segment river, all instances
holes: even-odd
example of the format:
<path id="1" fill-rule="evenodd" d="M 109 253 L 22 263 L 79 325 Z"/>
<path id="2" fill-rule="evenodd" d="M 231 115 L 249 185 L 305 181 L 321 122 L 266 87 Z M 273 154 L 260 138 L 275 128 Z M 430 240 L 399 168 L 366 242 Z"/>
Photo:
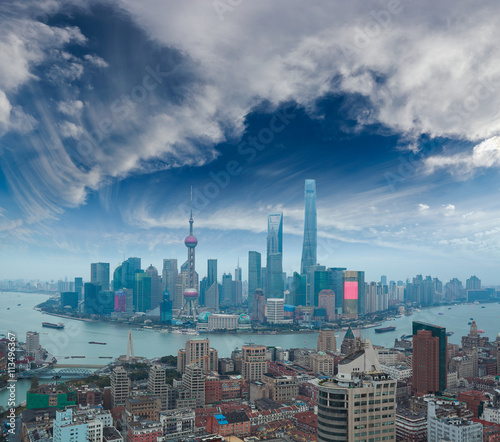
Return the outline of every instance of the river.
<path id="1" fill-rule="evenodd" d="M 40 335 L 40 344 L 56 357 L 59 363 L 83 366 L 104 365 L 112 360 L 100 358 L 100 356 L 110 356 L 115 358 L 126 353 L 127 345 L 128 327 L 112 323 L 96 322 L 86 322 L 47 315 L 34 309 L 34 306 L 48 299 L 48 295 L 28 293 L 0 292 L 0 333 L 14 332 L 20 341 L 25 341 L 26 331 L 38 331 Z M 452 343 L 459 344 L 462 336 L 468 334 L 470 318 L 475 319 L 479 329 L 483 329 L 492 341 L 500 331 L 500 305 L 496 303 L 484 305 L 459 305 L 451 307 L 436 307 L 416 312 L 411 316 L 405 316 L 384 322 L 383 326 L 396 325 L 396 331 L 376 335 L 374 328 L 365 329 L 355 333 L 371 339 L 372 343 L 388 347 L 392 346 L 396 337 L 411 333 L 412 321 L 421 321 L 445 327 L 455 333 L 447 339 Z M 212 346 L 218 350 L 220 357 L 228 357 L 233 349 L 249 342 L 286 348 L 299 347 L 316 348 L 317 333 L 291 334 L 214 334 L 206 333 L 202 337 L 208 337 Z M 135 355 L 149 358 L 167 355 L 175 355 L 189 337 L 181 334 L 160 333 L 156 331 L 147 329 L 139 331 L 132 330 Z M 66 325 L 64 330 L 42 328 L 41 322 L 62 322 Z M 88 341 L 106 342 L 106 345 L 92 345 Z M 340 331 L 337 341 L 339 347 L 344 333 Z M 76 355 L 86 357 L 72 359 Z"/>

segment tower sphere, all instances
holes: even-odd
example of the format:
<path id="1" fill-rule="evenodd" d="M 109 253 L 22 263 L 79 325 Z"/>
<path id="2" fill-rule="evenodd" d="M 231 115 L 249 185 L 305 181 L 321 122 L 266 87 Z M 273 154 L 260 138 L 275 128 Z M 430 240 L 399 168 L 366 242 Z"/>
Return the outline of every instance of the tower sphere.
<path id="1" fill-rule="evenodd" d="M 186 298 L 193 299 L 198 297 L 198 290 L 194 288 L 187 288 L 183 293 L 184 298 Z"/>
<path id="2" fill-rule="evenodd" d="M 194 236 L 190 235 L 185 238 L 185 243 L 186 247 L 191 248 L 193 248 L 197 246 L 198 242 L 197 238 Z"/>

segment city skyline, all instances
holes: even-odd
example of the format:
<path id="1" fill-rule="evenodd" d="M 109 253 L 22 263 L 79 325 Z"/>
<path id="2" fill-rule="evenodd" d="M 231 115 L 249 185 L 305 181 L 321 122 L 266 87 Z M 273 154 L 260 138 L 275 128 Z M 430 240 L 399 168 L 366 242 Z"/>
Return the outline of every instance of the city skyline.
<path id="1" fill-rule="evenodd" d="M 304 179 L 316 180 L 318 264 L 364 270 L 368 281 L 387 273 L 390 280 L 422 275 L 438 275 L 443 281 L 478 274 L 486 285 L 499 285 L 500 207 L 497 196 L 500 159 L 500 124 L 496 117 L 500 99 L 500 73 L 493 31 L 500 24 L 490 1 L 479 5 L 449 3 L 447 19 L 431 1 L 401 3 L 394 8 L 383 2 L 338 4 L 324 1 L 296 16 L 288 2 L 244 2 L 221 12 L 210 2 L 200 2 L 192 9 L 146 1 L 143 8 L 125 0 L 112 0 L 105 5 L 83 0 L 53 5 L 29 0 L 25 9 L 10 0 L 2 3 L 2 16 L 0 98 L 0 203 L 1 279 L 55 279 L 80 275 L 88 263 L 110 262 L 110 270 L 127 258 L 136 256 L 160 269 L 164 257 L 183 263 L 187 192 L 192 185 L 198 239 L 197 260 L 204 265 L 208 258 L 217 258 L 221 271 L 233 271 L 239 256 L 242 269 L 246 273 L 248 250 L 266 254 L 267 215 L 283 212 L 283 270 L 289 274 L 300 269 L 304 227 Z M 264 26 L 269 17 L 276 17 L 276 26 Z"/>

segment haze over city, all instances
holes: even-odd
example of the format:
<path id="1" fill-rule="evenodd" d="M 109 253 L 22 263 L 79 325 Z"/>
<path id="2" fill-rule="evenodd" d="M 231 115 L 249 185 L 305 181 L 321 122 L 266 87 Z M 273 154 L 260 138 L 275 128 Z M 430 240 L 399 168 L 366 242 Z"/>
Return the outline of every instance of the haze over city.
<path id="1" fill-rule="evenodd" d="M 304 179 L 317 180 L 318 263 L 366 271 L 366 279 L 378 281 L 382 273 L 395 281 L 421 274 L 439 277 L 441 281 L 478 275 L 484 285 L 500 284 L 498 276 L 500 241 L 498 192 L 500 71 L 495 33 L 500 15 L 490 13 L 493 3 L 433 2 L 322 3 L 304 8 L 296 2 L 243 2 L 223 7 L 217 2 L 192 2 L 172 9 L 168 2 L 111 0 L 104 2 L 2 2 L 0 48 L 0 223 L 2 279 L 33 278 L 52 280 L 88 276 L 89 262 L 110 262 L 112 269 L 129 256 L 141 256 L 143 264 L 160 268 L 163 258 L 185 259 L 184 239 L 187 234 L 191 185 L 193 189 L 198 271 L 204 277 L 207 257 L 219 259 L 219 272 L 235 270 L 238 258 L 246 280 L 248 250 L 266 253 L 267 215 L 283 211 L 283 269 L 289 275 L 300 269 L 304 219 Z"/>

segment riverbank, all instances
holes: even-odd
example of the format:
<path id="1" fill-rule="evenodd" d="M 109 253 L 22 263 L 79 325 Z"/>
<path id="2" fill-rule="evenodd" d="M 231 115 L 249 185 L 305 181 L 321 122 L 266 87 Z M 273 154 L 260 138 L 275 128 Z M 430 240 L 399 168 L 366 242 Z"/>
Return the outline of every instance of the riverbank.
<path id="1" fill-rule="evenodd" d="M 39 311 L 43 314 L 69 319 L 93 323 L 94 322 L 102 322 L 86 318 L 82 318 L 66 315 L 49 312 L 43 310 L 37 307 L 34 307 L 34 309 Z"/>

